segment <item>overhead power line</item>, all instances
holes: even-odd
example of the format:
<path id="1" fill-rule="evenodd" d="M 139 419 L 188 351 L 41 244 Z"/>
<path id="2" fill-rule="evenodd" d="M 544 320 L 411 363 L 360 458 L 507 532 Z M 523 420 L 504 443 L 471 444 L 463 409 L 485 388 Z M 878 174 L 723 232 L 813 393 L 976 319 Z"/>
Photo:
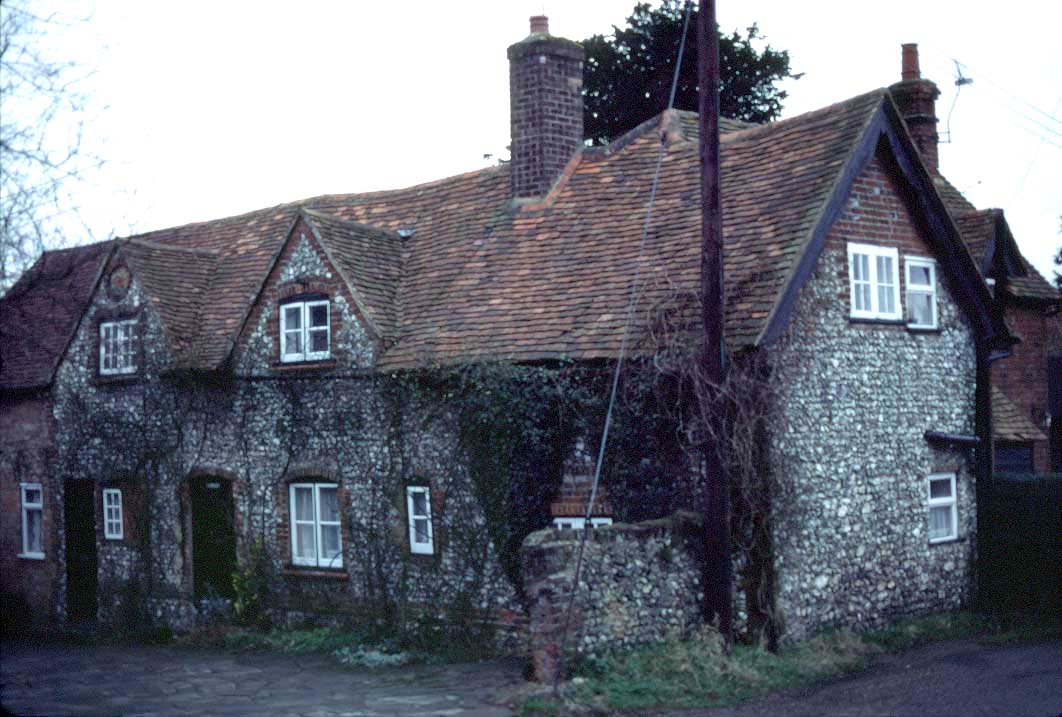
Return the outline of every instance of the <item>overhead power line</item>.
<path id="1" fill-rule="evenodd" d="M 563 626 L 559 658 L 563 663 L 572 613 L 581 575 L 582 562 L 591 524 L 591 517 L 599 485 L 605 450 L 610 432 L 619 383 L 639 289 L 645 252 L 664 155 L 666 138 L 662 134 L 658 151 L 639 248 L 634 278 L 631 286 L 619 352 L 613 375 L 604 427 L 600 441 L 595 469 L 580 542 L 578 547 L 571 589 Z M 684 22 L 667 109 L 673 109 L 691 14 L 692 3 L 687 2 Z M 553 690 L 557 693 L 562 668 L 555 672 Z"/>

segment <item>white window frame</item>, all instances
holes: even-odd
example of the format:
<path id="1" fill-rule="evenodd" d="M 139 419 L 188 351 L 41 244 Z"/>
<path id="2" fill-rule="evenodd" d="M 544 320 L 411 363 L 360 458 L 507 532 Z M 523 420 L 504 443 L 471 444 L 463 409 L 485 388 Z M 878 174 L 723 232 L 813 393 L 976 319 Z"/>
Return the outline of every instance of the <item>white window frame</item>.
<path id="1" fill-rule="evenodd" d="M 330 358 L 331 335 L 330 324 L 331 319 L 330 308 L 330 301 L 326 299 L 314 299 L 314 300 L 286 302 L 280 305 L 279 319 L 280 333 L 280 362 L 318 361 Z M 323 351 L 310 351 L 311 332 L 318 332 L 323 329 L 327 339 L 327 348 Z M 319 306 L 324 306 L 326 311 L 326 321 L 323 327 L 310 327 L 310 318 L 312 309 Z M 300 308 L 300 326 L 293 329 L 287 329 L 287 311 L 293 308 Z M 298 352 L 287 352 L 288 334 L 298 332 L 300 342 L 303 350 Z"/>
<path id="2" fill-rule="evenodd" d="M 847 246 L 850 298 L 850 314 L 851 318 L 891 320 L 903 320 L 900 292 L 899 271 L 899 254 L 897 248 L 849 242 Z M 878 273 L 878 258 L 891 258 L 891 292 L 894 311 L 882 310 L 879 299 L 879 291 L 886 283 Z M 857 308 L 857 284 L 869 285 L 870 307 Z M 868 276 L 857 281 L 856 274 L 856 256 L 867 255 Z"/>
<path id="3" fill-rule="evenodd" d="M 945 508 L 949 510 L 951 528 L 947 535 L 928 538 L 930 543 L 938 543 L 956 540 L 958 536 L 956 473 L 938 473 L 929 475 L 926 484 L 928 505 L 927 520 L 931 526 L 931 516 L 934 509 Z M 948 480 L 951 494 L 947 497 L 932 498 L 932 484 L 937 481 Z"/>
<path id="4" fill-rule="evenodd" d="M 20 483 L 21 546 L 22 550 L 18 557 L 33 559 L 44 559 L 45 555 L 43 546 L 44 542 L 43 499 L 43 488 L 41 483 Z M 39 513 L 39 522 L 40 526 L 39 537 L 40 545 L 34 546 L 29 545 L 29 524 L 28 515 L 32 512 Z M 36 491 L 40 497 L 39 501 L 27 501 L 27 495 L 28 491 Z"/>
<path id="5" fill-rule="evenodd" d="M 937 329 L 937 292 L 936 263 L 933 259 L 921 257 L 905 257 L 906 296 L 908 313 L 913 304 L 910 298 L 914 295 L 930 297 L 931 309 L 931 321 L 927 324 L 916 323 L 910 315 L 907 327 L 922 329 Z M 911 276 L 912 267 L 923 267 L 929 269 L 929 285 L 913 284 Z"/>
<path id="6" fill-rule="evenodd" d="M 124 520 L 121 490 L 116 488 L 105 488 L 102 495 L 104 520 L 104 538 L 110 540 L 124 540 Z"/>
<path id="7" fill-rule="evenodd" d="M 584 529 L 586 519 L 583 517 L 556 517 L 554 520 L 554 527 L 564 529 L 580 530 Z M 611 517 L 590 517 L 590 526 L 592 529 L 600 527 L 612 525 L 613 521 Z"/>
<path id="8" fill-rule="evenodd" d="M 289 509 L 292 564 L 300 566 L 336 569 L 343 567 L 343 541 L 341 519 L 342 507 L 339 503 L 338 484 L 323 482 L 303 482 L 289 484 Z M 314 556 L 309 558 L 301 556 L 298 549 L 298 524 L 312 524 L 314 528 Z M 313 520 L 297 520 L 295 495 L 298 489 L 310 489 L 313 499 Z M 337 508 L 339 514 L 336 521 L 326 521 L 321 518 L 321 503 L 320 494 L 322 490 L 337 490 Z M 339 553 L 333 558 L 325 558 L 322 552 L 324 541 L 322 529 L 326 527 L 338 527 L 339 539 Z"/>
<path id="9" fill-rule="evenodd" d="M 136 324 L 136 318 L 114 321 L 104 321 L 99 324 L 99 375 L 124 375 L 136 373 L 137 369 Z M 108 366 L 108 357 L 114 357 L 113 366 Z"/>
<path id="10" fill-rule="evenodd" d="M 407 502 L 407 517 L 410 553 L 430 555 L 434 553 L 434 539 L 430 488 L 426 486 L 407 486 L 406 492 Z M 416 537 L 416 520 L 426 520 L 427 530 L 427 542 L 417 542 Z M 424 495 L 426 512 L 422 514 L 414 514 L 414 496 L 419 494 Z"/>

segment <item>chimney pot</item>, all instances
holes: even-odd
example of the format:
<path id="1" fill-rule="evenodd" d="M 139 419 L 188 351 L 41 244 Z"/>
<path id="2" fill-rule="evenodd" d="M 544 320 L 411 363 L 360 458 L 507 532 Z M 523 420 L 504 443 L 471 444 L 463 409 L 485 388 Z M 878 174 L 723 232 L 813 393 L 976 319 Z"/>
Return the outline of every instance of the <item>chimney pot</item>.
<path id="1" fill-rule="evenodd" d="M 917 43 L 907 43 L 902 45 L 902 60 L 901 77 L 902 81 L 916 80 L 921 78 L 920 72 L 918 51 L 918 47 Z"/>
<path id="2" fill-rule="evenodd" d="M 548 34 L 548 17 L 544 15 L 530 16 L 530 32 L 533 34 L 537 33 Z"/>

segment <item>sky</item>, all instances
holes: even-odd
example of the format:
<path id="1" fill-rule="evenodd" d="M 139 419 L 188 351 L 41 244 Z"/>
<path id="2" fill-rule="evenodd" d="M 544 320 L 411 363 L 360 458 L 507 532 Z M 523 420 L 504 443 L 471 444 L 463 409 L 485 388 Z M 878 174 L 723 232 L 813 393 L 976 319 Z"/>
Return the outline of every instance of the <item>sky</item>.
<path id="1" fill-rule="evenodd" d="M 91 100 L 85 124 L 84 149 L 107 160 L 75 196 L 93 238 L 104 238 L 226 216 L 316 195 L 399 188 L 481 168 L 506 157 L 509 139 L 507 46 L 527 36 L 529 15 L 548 14 L 551 33 L 577 40 L 623 25 L 634 0 L 531 1 L 407 0 L 403 3 L 246 0 L 125 1 L 37 0 L 39 10 L 69 21 L 45 38 L 48 56 L 76 61 L 92 73 L 80 84 Z M 773 48 L 789 50 L 792 70 L 805 75 L 786 84 L 785 118 L 899 81 L 901 42 L 919 42 L 922 73 L 940 86 L 941 171 L 978 207 L 1002 207 L 1024 254 L 1048 277 L 1062 238 L 1062 70 L 1062 3 L 1016 0 L 996 5 L 968 0 L 900 0 L 873 4 L 853 1 L 719 0 L 717 14 L 722 31 L 742 30 L 755 22 Z M 956 88 L 957 71 L 974 82 Z"/>

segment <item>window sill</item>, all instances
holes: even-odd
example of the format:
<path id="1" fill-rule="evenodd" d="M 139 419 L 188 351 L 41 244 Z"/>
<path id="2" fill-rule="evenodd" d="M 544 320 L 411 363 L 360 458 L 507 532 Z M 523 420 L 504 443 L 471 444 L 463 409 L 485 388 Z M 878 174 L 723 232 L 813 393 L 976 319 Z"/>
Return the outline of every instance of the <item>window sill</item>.
<path id="1" fill-rule="evenodd" d="M 344 581 L 349 580 L 349 575 L 344 569 L 332 570 L 312 567 L 308 567 L 293 565 L 286 565 L 282 571 L 282 575 L 290 577 L 309 578 L 314 578 L 339 581 Z"/>
<path id="2" fill-rule="evenodd" d="M 940 334 L 941 330 L 939 326 L 917 326 L 908 324 L 906 327 L 909 333 L 916 334 Z"/>
<path id="3" fill-rule="evenodd" d="M 849 316 L 849 323 L 854 324 L 871 324 L 892 326 L 907 327 L 906 322 L 902 319 L 873 318 L 865 317 L 859 317 Z"/>
<path id="4" fill-rule="evenodd" d="M 952 537 L 943 538 L 937 539 L 932 539 L 928 541 L 930 546 L 944 545 L 959 542 L 960 539 L 959 536 L 954 536 Z"/>
<path id="5" fill-rule="evenodd" d="M 137 382 L 140 378 L 140 372 L 132 372 L 134 373 L 114 374 L 103 374 L 97 373 L 94 378 L 94 382 L 99 385 L 120 384 L 128 384 Z"/>
<path id="6" fill-rule="evenodd" d="M 435 563 L 439 558 L 439 554 L 433 550 L 431 553 L 417 552 L 413 552 L 407 548 L 405 552 L 406 558 L 415 563 Z"/>
<path id="7" fill-rule="evenodd" d="M 45 553 L 20 553 L 16 556 L 21 559 L 28 560 L 41 561 L 45 560 Z"/>
<path id="8" fill-rule="evenodd" d="M 271 367 L 274 371 L 288 372 L 287 371 L 326 370 L 337 367 L 337 362 L 334 356 L 329 358 L 317 360 L 292 362 L 274 362 Z"/>

